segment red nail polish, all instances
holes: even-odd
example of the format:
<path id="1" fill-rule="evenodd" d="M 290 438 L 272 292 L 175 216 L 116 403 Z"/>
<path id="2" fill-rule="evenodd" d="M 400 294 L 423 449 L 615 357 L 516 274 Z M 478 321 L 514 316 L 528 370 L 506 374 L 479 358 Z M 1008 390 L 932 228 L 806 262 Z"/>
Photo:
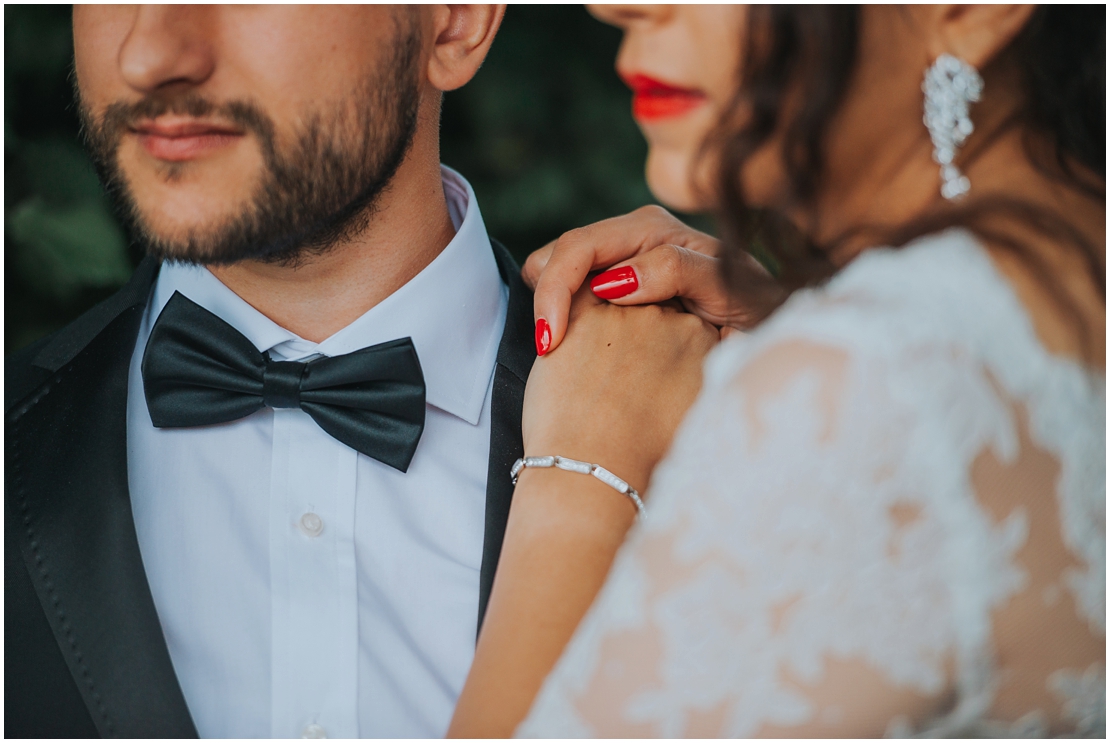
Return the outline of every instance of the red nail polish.
<path id="1" fill-rule="evenodd" d="M 535 338 L 537 354 L 542 357 L 549 350 L 551 342 L 551 333 L 549 324 L 545 319 L 541 318 L 536 322 Z"/>
<path id="2" fill-rule="evenodd" d="M 638 280 L 632 266 L 626 266 L 606 271 L 595 277 L 591 282 L 591 289 L 596 296 L 602 299 L 609 300 L 620 298 L 632 293 L 638 289 Z"/>

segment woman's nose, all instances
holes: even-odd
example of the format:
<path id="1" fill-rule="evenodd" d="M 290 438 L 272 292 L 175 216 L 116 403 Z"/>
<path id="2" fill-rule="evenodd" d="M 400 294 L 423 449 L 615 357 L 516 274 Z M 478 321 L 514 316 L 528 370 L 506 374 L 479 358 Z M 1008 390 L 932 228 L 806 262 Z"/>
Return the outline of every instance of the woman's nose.
<path id="1" fill-rule="evenodd" d="M 211 75 L 215 67 L 215 60 L 210 43 L 205 34 L 207 11 L 194 6 L 138 5 L 133 25 L 120 50 L 118 63 L 124 81 L 136 91 L 147 94 L 172 85 L 200 85 Z"/>

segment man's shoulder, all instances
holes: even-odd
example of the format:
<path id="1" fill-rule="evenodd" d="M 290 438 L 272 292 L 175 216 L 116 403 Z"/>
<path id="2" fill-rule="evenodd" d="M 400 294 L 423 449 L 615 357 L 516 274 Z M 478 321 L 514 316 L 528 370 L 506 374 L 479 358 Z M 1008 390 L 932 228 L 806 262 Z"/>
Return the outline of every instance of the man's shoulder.
<path id="1" fill-rule="evenodd" d="M 502 279 L 509 289 L 506 323 L 497 357 L 497 363 L 504 367 L 522 382 L 526 381 L 536 356 L 534 344 L 533 293 L 521 277 L 520 267 L 505 246 L 491 236 L 490 240 Z"/>
<path id="2" fill-rule="evenodd" d="M 5 357 L 5 410 L 9 411 L 18 402 L 51 377 L 51 372 L 33 364 L 34 358 L 59 334 L 55 332 L 47 337 L 40 339 Z"/>
<path id="3" fill-rule="evenodd" d="M 521 287 L 527 289 L 520 277 L 520 267 L 506 246 L 494 237 L 490 236 L 489 241 L 494 253 L 495 261 L 502 280 L 510 289 L 514 288 L 514 283 L 518 282 Z"/>
<path id="4" fill-rule="evenodd" d="M 147 258 L 139 266 L 128 283 L 114 294 L 88 310 L 59 330 L 5 357 L 5 413 L 10 412 L 14 406 L 27 397 L 83 351 L 114 321 L 129 310 L 144 307 L 159 266 L 156 261 Z"/>

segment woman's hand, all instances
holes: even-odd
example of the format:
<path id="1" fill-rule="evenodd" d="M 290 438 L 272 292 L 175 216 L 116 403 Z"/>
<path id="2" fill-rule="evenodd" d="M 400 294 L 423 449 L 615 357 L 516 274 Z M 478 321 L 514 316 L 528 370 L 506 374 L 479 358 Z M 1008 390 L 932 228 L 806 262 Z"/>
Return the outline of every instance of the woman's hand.
<path id="1" fill-rule="evenodd" d="M 535 320 L 545 319 L 550 328 L 549 352 L 560 345 L 567 330 L 571 299 L 591 271 L 612 267 L 632 271 L 606 271 L 591 282 L 597 296 L 617 305 L 651 304 L 678 297 L 685 309 L 719 327 L 746 329 L 765 314 L 757 307 L 729 294 L 722 281 L 718 256 L 721 245 L 714 237 L 690 228 L 661 207 L 647 206 L 628 214 L 571 231 L 533 254 L 527 259 L 522 273 L 525 281 L 535 289 Z M 766 277 L 767 273 L 757 261 L 748 256 L 745 265 L 755 276 Z"/>
<path id="2" fill-rule="evenodd" d="M 719 338 L 716 327 L 694 315 L 683 312 L 673 303 L 635 307 L 618 306 L 601 301 L 583 286 L 574 297 L 569 314 L 571 324 L 558 351 L 537 359 L 528 381 L 522 421 L 525 451 L 528 456 L 560 455 L 601 464 L 643 492 L 652 469 L 665 452 L 676 428 L 700 388 L 702 360 Z"/>
<path id="3" fill-rule="evenodd" d="M 553 469 L 524 469 L 515 490 L 495 580 L 471 670 L 459 700 L 449 732 L 449 737 L 507 737 L 517 727 L 601 586 L 636 512 L 629 499 L 592 477 Z M 700 388 L 702 360 L 718 339 L 715 327 L 672 306 L 621 307 L 604 303 L 583 287 L 569 308 L 574 321 L 558 351 L 535 361 L 525 395 L 523 430 L 527 455 L 561 455 L 602 465 L 643 492 L 656 462 L 662 457 L 678 424 Z"/>

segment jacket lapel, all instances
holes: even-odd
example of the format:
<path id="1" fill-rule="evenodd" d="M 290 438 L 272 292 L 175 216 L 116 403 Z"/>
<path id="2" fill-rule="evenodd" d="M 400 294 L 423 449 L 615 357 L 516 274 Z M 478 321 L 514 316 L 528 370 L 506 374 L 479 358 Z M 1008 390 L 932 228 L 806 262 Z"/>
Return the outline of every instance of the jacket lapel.
<path id="1" fill-rule="evenodd" d="M 532 293 L 521 279 L 519 267 L 501 243 L 491 240 L 502 280 L 510 287 L 506 323 L 498 351 L 494 376 L 491 410 L 491 440 L 487 486 L 483 556 L 481 565 L 478 626 L 480 630 L 488 602 L 505 532 L 513 488 L 509 472 L 514 461 L 523 455 L 521 420 L 526 381 L 535 358 Z"/>
<path id="2" fill-rule="evenodd" d="M 16 519 L 23 528 L 8 530 L 9 539 L 18 534 L 20 552 L 57 642 L 100 735 L 116 737 L 196 737 L 197 733 L 175 675 L 145 575 L 135 531 L 128 488 L 126 421 L 128 370 L 142 315 L 158 265 L 149 259 L 141 264 L 128 286 L 47 343 L 31 363 L 46 380 L 13 403 L 7 413 L 7 519 Z"/>

